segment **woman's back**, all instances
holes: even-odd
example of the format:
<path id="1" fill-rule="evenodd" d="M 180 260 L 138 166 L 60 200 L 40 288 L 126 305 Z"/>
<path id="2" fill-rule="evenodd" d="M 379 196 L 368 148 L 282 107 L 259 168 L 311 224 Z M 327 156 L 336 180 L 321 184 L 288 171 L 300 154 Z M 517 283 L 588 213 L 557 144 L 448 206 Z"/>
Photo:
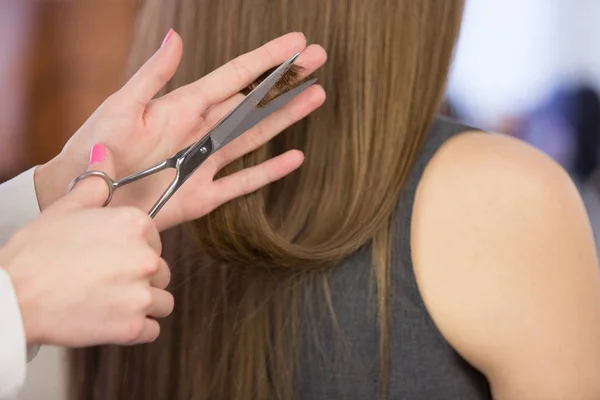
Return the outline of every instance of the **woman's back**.
<path id="1" fill-rule="evenodd" d="M 400 195 L 393 222 L 392 253 L 389 281 L 390 299 L 388 306 L 390 318 L 389 350 L 390 364 L 385 389 L 381 389 L 380 328 L 376 288 L 373 280 L 371 243 L 360 248 L 336 266 L 300 282 L 303 295 L 300 300 L 297 351 L 298 366 L 294 370 L 293 385 L 297 399 L 373 399 L 384 393 L 384 398 L 408 400 L 430 398 L 477 400 L 491 398 L 487 380 L 455 351 L 440 332 L 423 301 L 413 266 L 411 247 L 411 224 L 417 191 L 423 174 L 430 161 L 449 139 L 470 130 L 468 127 L 444 118 L 437 118 L 431 126 Z M 203 336 L 194 337 L 185 348 L 185 331 L 174 331 L 171 326 L 193 326 L 197 309 L 179 307 L 166 322 L 167 329 L 157 342 L 145 348 L 123 349 L 109 348 L 95 350 L 94 367 L 87 363 L 87 391 L 79 393 L 91 399 L 114 399 L 111 386 L 120 387 L 121 398 L 166 399 L 197 398 L 192 382 L 197 373 L 194 369 L 194 360 L 201 355 Z M 198 263 L 198 258 L 187 252 L 174 271 L 172 288 L 179 297 L 187 296 L 197 278 L 190 273 Z M 188 242 L 187 235 L 174 234 L 164 245 L 172 249 Z M 327 290 L 322 290 L 323 278 L 327 281 Z M 265 398 L 247 394 L 243 398 Z M 217 399 L 209 392 L 201 395 Z M 165 364 L 171 364 L 171 368 L 165 370 Z"/>
<path id="2" fill-rule="evenodd" d="M 468 400 L 491 399 L 486 378 L 465 361 L 448 343 L 440 333 L 423 302 L 414 273 L 411 255 L 411 223 L 416 192 L 423 173 L 430 160 L 446 141 L 456 135 L 472 129 L 447 119 L 438 118 L 434 123 L 417 157 L 402 193 L 396 210 L 390 276 L 390 311 L 391 315 L 390 336 L 390 371 L 387 398 L 411 400 L 424 399 L 455 399 Z M 330 298 L 335 324 L 327 307 L 328 301 L 324 296 L 307 297 L 306 313 L 302 330 L 304 334 L 299 373 L 300 399 L 376 399 L 378 391 L 379 362 L 377 306 L 371 268 L 370 246 L 365 246 L 329 273 Z"/>

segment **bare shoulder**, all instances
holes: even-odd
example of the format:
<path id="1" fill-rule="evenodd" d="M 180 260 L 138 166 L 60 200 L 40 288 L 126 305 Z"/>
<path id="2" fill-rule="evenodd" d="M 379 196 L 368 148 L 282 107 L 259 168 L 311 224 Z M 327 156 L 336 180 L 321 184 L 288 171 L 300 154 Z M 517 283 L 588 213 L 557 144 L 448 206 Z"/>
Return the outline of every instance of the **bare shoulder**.
<path id="1" fill-rule="evenodd" d="M 412 224 L 412 253 L 418 284 L 427 307 L 443 335 L 468 361 L 488 376 L 496 399 L 527 399 L 600 398 L 600 388 L 596 378 L 600 372 L 600 276 L 593 237 L 585 209 L 576 188 L 565 171 L 546 155 L 518 140 L 501 135 L 469 132 L 450 139 L 431 160 L 417 189 Z"/>

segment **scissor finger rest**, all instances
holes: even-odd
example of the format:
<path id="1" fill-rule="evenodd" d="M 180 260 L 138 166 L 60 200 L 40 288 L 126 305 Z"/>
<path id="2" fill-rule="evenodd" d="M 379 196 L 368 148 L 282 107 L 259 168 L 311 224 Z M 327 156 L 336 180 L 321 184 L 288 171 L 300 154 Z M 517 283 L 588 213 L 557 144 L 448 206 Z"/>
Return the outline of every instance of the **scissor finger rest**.
<path id="1" fill-rule="evenodd" d="M 71 192 L 74 187 L 81 181 L 91 177 L 98 177 L 104 180 L 107 185 L 108 189 L 108 196 L 106 201 L 104 202 L 103 207 L 108 205 L 112 199 L 115 190 L 116 182 L 112 179 L 105 173 L 101 171 L 88 171 L 78 176 L 71 181 L 68 187 L 68 192 Z"/>

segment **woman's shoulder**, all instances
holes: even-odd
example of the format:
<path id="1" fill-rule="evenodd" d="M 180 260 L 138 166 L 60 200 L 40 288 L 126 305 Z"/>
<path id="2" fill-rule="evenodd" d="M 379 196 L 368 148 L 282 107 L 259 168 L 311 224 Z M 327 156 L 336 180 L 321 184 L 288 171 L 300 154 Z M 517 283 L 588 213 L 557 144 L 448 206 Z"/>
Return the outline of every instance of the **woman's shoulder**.
<path id="1" fill-rule="evenodd" d="M 463 233 L 462 238 L 466 245 L 469 239 L 481 244 L 483 238 L 479 235 L 486 232 L 490 237 L 501 234 L 519 235 L 536 227 L 530 225 L 534 222 L 537 228 L 551 228 L 558 223 L 563 230 L 581 219 L 587 220 L 586 213 L 577 188 L 565 170 L 547 155 L 520 140 L 505 135 L 475 131 L 467 131 L 450 138 L 438 149 L 427 165 L 417 187 L 413 213 L 412 240 L 419 240 L 423 234 L 428 234 L 429 224 L 434 223 L 436 232 L 440 229 Z M 562 220 L 569 220 L 571 224 L 561 225 Z M 441 220 L 443 226 L 437 226 Z M 585 226 L 573 226 L 581 229 Z"/>
<path id="2" fill-rule="evenodd" d="M 547 394 L 554 389 L 568 397 L 583 390 L 597 391 L 598 387 L 589 388 L 589 372 L 571 366 L 579 362 L 591 371 L 598 371 L 600 364 L 600 320 L 598 267 L 593 238 L 585 209 L 575 186 L 563 169 L 543 153 L 516 139 L 507 136 L 472 131 L 453 136 L 442 145 L 428 164 L 418 185 L 414 206 L 411 230 L 412 258 L 420 291 L 430 313 L 444 336 L 459 353 L 488 376 L 495 391 L 504 394 L 498 397 L 516 398 L 524 379 L 537 394 L 534 398 L 558 398 Z"/>
<path id="3" fill-rule="evenodd" d="M 576 187 L 565 170 L 547 155 L 520 140 L 505 135 L 475 131 L 467 131 L 450 138 L 439 148 L 427 165 L 419 182 L 415 199 L 415 216 L 417 222 L 421 221 L 420 217 L 436 214 L 449 214 L 447 221 L 456 220 L 462 222 L 454 229 L 460 229 L 467 222 L 476 219 L 482 223 L 513 217 L 529 215 L 531 219 L 551 212 L 554 218 L 543 218 L 549 223 L 572 212 L 579 213 L 584 210 Z M 510 226 L 519 226 L 526 221 L 512 219 Z M 423 216 L 421 210 L 428 211 Z"/>
<path id="4" fill-rule="evenodd" d="M 421 185 L 424 189 L 430 186 L 427 182 L 434 181 L 437 189 L 442 181 L 456 180 L 456 173 L 469 180 L 461 179 L 465 183 L 470 184 L 472 180 L 487 182 L 499 177 L 508 178 L 507 182 L 511 188 L 517 184 L 542 177 L 549 178 L 553 181 L 571 184 L 568 174 L 553 160 L 541 151 L 518 139 L 503 134 L 484 132 L 473 130 L 467 130 L 448 139 L 439 149 L 428 164 L 423 176 L 425 183 Z"/>

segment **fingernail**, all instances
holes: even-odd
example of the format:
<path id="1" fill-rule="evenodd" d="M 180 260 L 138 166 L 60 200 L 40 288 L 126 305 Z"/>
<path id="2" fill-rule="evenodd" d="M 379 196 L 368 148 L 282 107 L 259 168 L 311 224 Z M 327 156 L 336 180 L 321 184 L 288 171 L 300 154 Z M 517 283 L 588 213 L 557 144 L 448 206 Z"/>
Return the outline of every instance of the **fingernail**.
<path id="1" fill-rule="evenodd" d="M 171 28 L 166 35 L 161 45 L 161 48 L 166 44 L 171 37 L 174 32 L 175 31 Z"/>
<path id="2" fill-rule="evenodd" d="M 91 149 L 90 154 L 89 165 L 95 164 L 104 161 L 105 157 L 105 146 L 101 144 L 94 144 Z"/>

